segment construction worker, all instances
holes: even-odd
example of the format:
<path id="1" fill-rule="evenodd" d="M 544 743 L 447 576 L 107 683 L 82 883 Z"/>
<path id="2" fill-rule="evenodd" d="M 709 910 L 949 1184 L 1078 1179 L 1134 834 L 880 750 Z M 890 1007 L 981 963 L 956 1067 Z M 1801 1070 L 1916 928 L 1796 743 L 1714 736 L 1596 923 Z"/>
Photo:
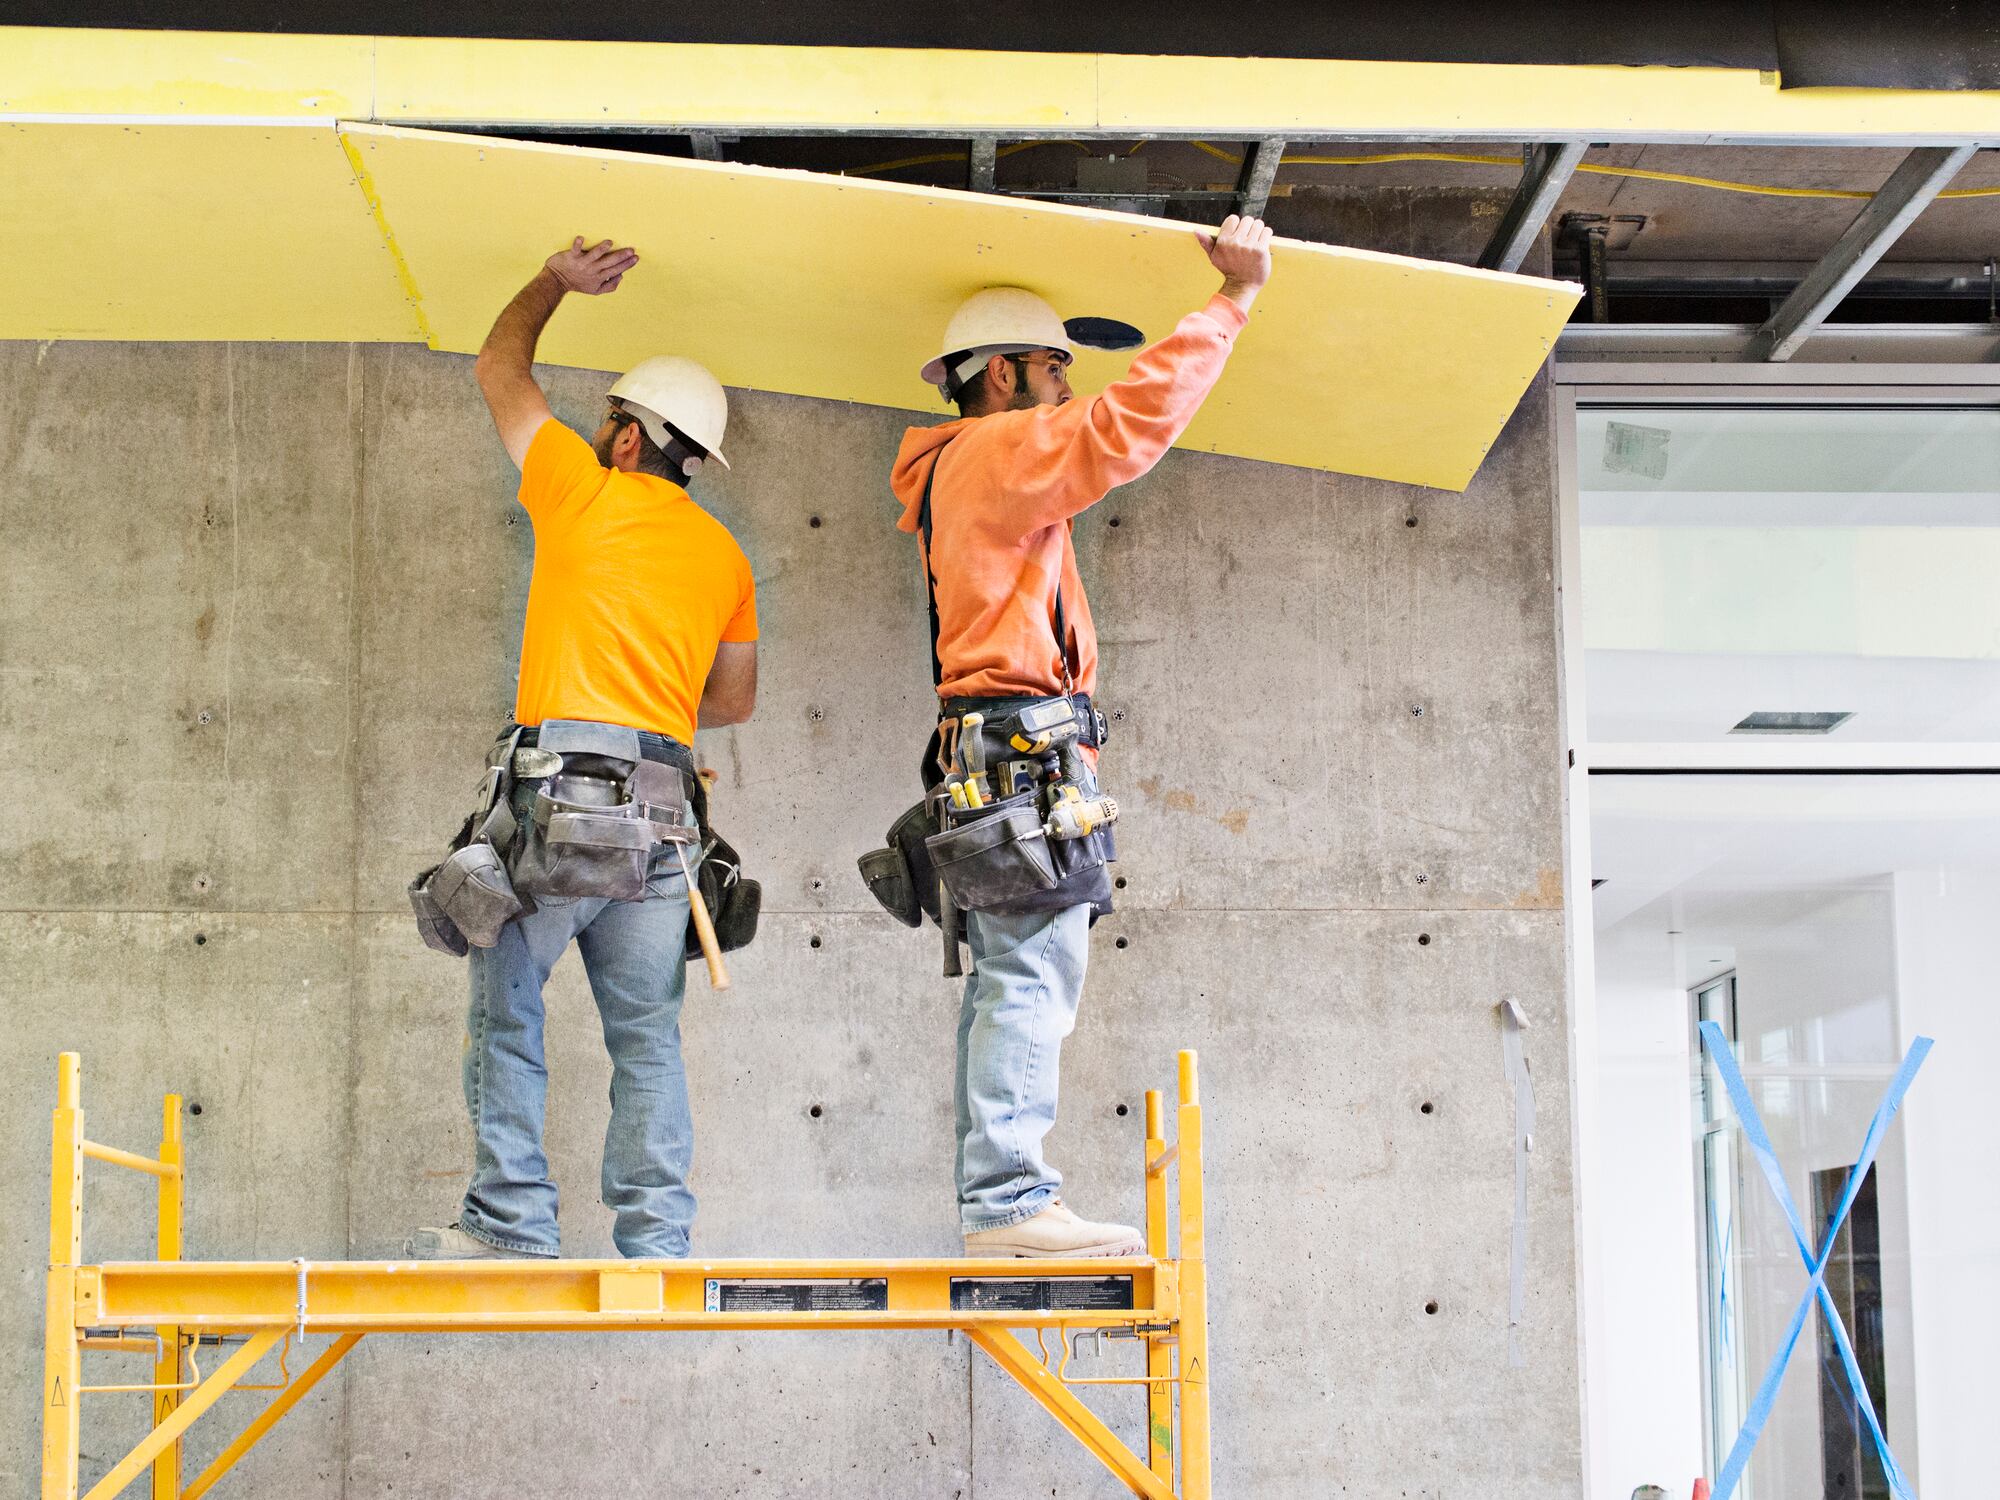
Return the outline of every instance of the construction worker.
<path id="1" fill-rule="evenodd" d="M 611 294 L 639 259 L 633 251 L 578 238 L 548 262 L 499 315 L 476 360 L 475 374 L 506 452 L 522 472 L 518 498 L 534 526 L 534 558 L 521 649 L 515 717 L 491 761 L 501 785 L 512 877 L 527 899 L 490 946 L 470 948 L 470 1008 L 462 1080 L 476 1142 L 475 1168 L 455 1225 L 417 1230 L 407 1250 L 422 1259 L 559 1255 L 558 1196 L 543 1148 L 545 1090 L 543 982 L 573 939 L 582 955 L 612 1063 L 611 1116 L 603 1160 L 602 1200 L 615 1213 L 614 1242 L 626 1257 L 684 1257 L 696 1205 L 687 1185 L 693 1135 L 678 1033 L 690 908 L 688 831 L 698 798 L 691 747 L 695 728 L 740 723 L 752 714 L 758 673 L 752 568 L 728 530 L 691 500 L 684 485 L 708 461 L 721 464 L 727 398 L 713 375 L 688 359 L 645 359 L 610 387 L 605 415 L 589 442 L 555 419 L 531 369 L 539 336 L 567 293 Z M 547 892 L 591 888 L 597 851 L 578 840 L 571 875 L 552 876 L 550 807 L 586 821 L 596 800 L 607 822 L 629 814 L 654 820 L 633 857 L 623 898 Z M 637 802 L 639 785 L 673 788 L 671 808 Z"/>
<path id="2" fill-rule="evenodd" d="M 1215 235 L 1195 236 L 1223 280 L 1217 294 L 1135 358 L 1126 376 L 1092 398 L 1076 400 L 1066 374 L 1074 352 L 1065 325 L 1043 299 L 1019 288 L 990 288 L 971 297 L 951 320 L 940 354 L 921 373 L 960 409 L 960 420 L 907 430 L 893 469 L 892 488 L 904 507 L 898 529 L 918 535 L 934 612 L 934 670 L 942 714 L 938 766 L 983 786 L 986 799 L 1011 798 L 1014 776 L 1035 774 L 1033 758 L 1005 765 L 1008 786 L 988 786 L 977 768 L 1035 742 L 1036 725 L 1067 720 L 1087 762 L 1068 779 L 1090 781 L 1103 722 L 1091 702 L 1097 679 L 1097 639 L 1071 541 L 1073 519 L 1116 487 L 1148 472 L 1184 430 L 1219 377 L 1270 268 L 1270 231 L 1257 218 L 1230 216 Z M 970 959 L 958 1029 L 955 1100 L 960 1228 L 968 1255 L 1106 1256 L 1144 1253 L 1137 1229 L 1081 1219 L 1060 1198 L 1061 1176 L 1044 1158 L 1042 1142 L 1056 1119 L 1060 1047 L 1074 1026 L 1086 969 L 1092 912 L 1108 909 L 1109 879 L 1083 859 L 1066 874 L 1061 852 L 1086 846 L 1051 818 L 1049 847 L 1058 851 L 1059 890 L 1077 897 L 1062 909 L 967 909 L 962 916 Z M 950 748 L 969 731 L 986 737 L 967 757 Z"/>

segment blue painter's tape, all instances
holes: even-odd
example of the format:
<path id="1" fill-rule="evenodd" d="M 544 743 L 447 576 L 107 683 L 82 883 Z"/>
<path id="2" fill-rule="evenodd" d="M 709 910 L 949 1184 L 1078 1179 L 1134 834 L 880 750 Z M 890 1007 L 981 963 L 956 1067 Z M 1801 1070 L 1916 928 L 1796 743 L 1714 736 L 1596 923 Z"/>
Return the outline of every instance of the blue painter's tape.
<path id="1" fill-rule="evenodd" d="M 1914 1491 L 1890 1450 L 1846 1332 L 1822 1278 L 1836 1240 L 1886 1132 L 1933 1043 L 1929 1037 L 1916 1038 L 1875 1113 L 1816 1254 L 1812 1247 L 1769 1137 L 1723 1031 L 1715 1021 L 1700 1023 L 1701 1036 L 1724 1082 L 1744 1134 L 1787 1222 L 1810 1280 L 1715 1482 L 1714 1500 L 1729 1500 L 1769 1419 L 1785 1371 L 1812 1306 L 1817 1301 L 1895 1500 L 1915 1500 Z"/>

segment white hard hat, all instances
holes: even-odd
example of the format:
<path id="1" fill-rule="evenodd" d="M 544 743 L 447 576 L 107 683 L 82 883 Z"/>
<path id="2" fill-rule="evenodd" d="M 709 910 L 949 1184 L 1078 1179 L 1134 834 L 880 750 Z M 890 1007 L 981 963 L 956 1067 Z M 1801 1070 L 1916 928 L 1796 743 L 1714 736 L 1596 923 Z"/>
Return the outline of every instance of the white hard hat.
<path id="1" fill-rule="evenodd" d="M 631 368 L 610 388 L 608 395 L 621 401 L 656 445 L 664 450 L 670 441 L 669 424 L 726 469 L 730 467 L 720 448 L 727 422 L 727 399 L 723 387 L 705 367 L 691 360 L 673 355 L 647 358 Z"/>
<path id="2" fill-rule="evenodd" d="M 946 328 L 942 351 L 922 367 L 920 378 L 936 386 L 950 399 L 954 388 L 993 355 L 1051 349 L 1073 356 L 1075 351 L 1064 323 L 1047 301 L 1022 287 L 989 287 L 972 295 L 957 309 Z M 968 357 L 952 365 L 950 357 L 962 354 Z"/>

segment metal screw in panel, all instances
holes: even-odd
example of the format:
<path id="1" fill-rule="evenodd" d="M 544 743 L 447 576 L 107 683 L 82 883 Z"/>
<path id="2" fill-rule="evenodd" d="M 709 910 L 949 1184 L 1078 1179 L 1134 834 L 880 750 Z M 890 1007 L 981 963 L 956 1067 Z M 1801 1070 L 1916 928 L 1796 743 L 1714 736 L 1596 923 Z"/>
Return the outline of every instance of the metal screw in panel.
<path id="1" fill-rule="evenodd" d="M 206 725 L 212 722 L 213 715 L 211 711 L 207 709 L 198 711 L 197 718 L 199 724 Z"/>
<path id="2" fill-rule="evenodd" d="M 1410 706 L 1410 712 L 1412 717 L 1419 718 L 1423 716 L 1425 712 L 1424 706 L 1420 704 Z"/>
<path id="3" fill-rule="evenodd" d="M 818 706 L 810 706 L 807 714 L 809 722 L 817 724 L 825 720 L 825 710 Z"/>
<path id="4" fill-rule="evenodd" d="M 1430 878 L 1426 872 L 1417 872 L 1414 878 L 1415 884 L 1419 886 L 1424 886 L 1428 884 Z"/>

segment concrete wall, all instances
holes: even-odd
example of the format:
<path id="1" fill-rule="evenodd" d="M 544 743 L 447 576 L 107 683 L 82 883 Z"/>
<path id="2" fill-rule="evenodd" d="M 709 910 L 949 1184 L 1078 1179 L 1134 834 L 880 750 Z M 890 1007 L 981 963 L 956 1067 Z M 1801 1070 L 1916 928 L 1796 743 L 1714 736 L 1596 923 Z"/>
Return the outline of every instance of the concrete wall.
<path id="1" fill-rule="evenodd" d="M 1120 914 L 1102 924 L 1053 1148 L 1085 1213 L 1138 1215 L 1142 1090 L 1170 1084 L 1174 1048 L 1201 1048 L 1210 1121 L 1218 1494 L 1284 1497 L 1576 1494 L 1580 1469 L 1563 953 L 1549 401 L 1538 383 L 1466 496 L 1184 454 L 1082 518 L 1077 539 L 1105 639 L 1108 784 L 1128 807 Z M 11 1044 L 0 1056 L 0 1186 L 6 1193 L 0 1431 L 35 1432 L 49 1104 L 58 1049 L 82 1051 L 91 1135 L 132 1146 L 153 1140 L 162 1089 L 189 1097 L 190 1253 L 200 1257 L 378 1257 L 453 1210 L 471 1151 L 457 1091 L 464 975 L 415 939 L 400 892 L 453 828 L 484 744 L 508 708 L 531 538 L 463 360 L 400 347 L 0 345 L 0 726 L 13 776 L 0 810 L 0 987 Z M 765 626 L 760 714 L 698 747 L 722 775 L 716 815 L 766 883 L 765 930 L 721 998 L 693 977 L 685 1027 L 697 1121 L 698 1254 L 948 1254 L 956 1249 L 948 1111 L 954 988 L 937 976 L 937 947 L 874 910 L 851 865 L 907 802 L 929 714 L 921 583 L 883 483 L 903 415 L 744 393 L 732 410 L 733 474 L 696 487 L 754 559 Z M 574 1496 L 825 1494 L 962 1499 L 1119 1491 L 1027 1398 L 949 1336 L 371 1340 L 250 1459 L 234 1493 L 318 1498 L 494 1494 L 559 1478 Z M 608 1069 L 575 959 L 552 981 L 550 1137 L 570 1254 L 609 1254 L 608 1217 L 594 1201 Z M 1526 1368 L 1508 1368 L 1506 1329 L 1513 1125 L 1493 1001 L 1520 996 L 1537 1088 Z M 1287 212 L 1387 248 L 1467 248 L 1493 222 L 1490 196 L 1284 200 Z M 87 1256 L 141 1254 L 150 1220 L 137 1187 L 92 1168 Z M 103 1396 L 87 1445 L 93 1473 L 121 1452 L 138 1414 Z M 547 371 L 559 415 L 592 423 L 603 377 Z M 29 1489 L 33 1443 L 0 1448 L 0 1489 Z M 1138 1400 L 1117 1391 L 1097 1403 L 1136 1441 Z"/>

